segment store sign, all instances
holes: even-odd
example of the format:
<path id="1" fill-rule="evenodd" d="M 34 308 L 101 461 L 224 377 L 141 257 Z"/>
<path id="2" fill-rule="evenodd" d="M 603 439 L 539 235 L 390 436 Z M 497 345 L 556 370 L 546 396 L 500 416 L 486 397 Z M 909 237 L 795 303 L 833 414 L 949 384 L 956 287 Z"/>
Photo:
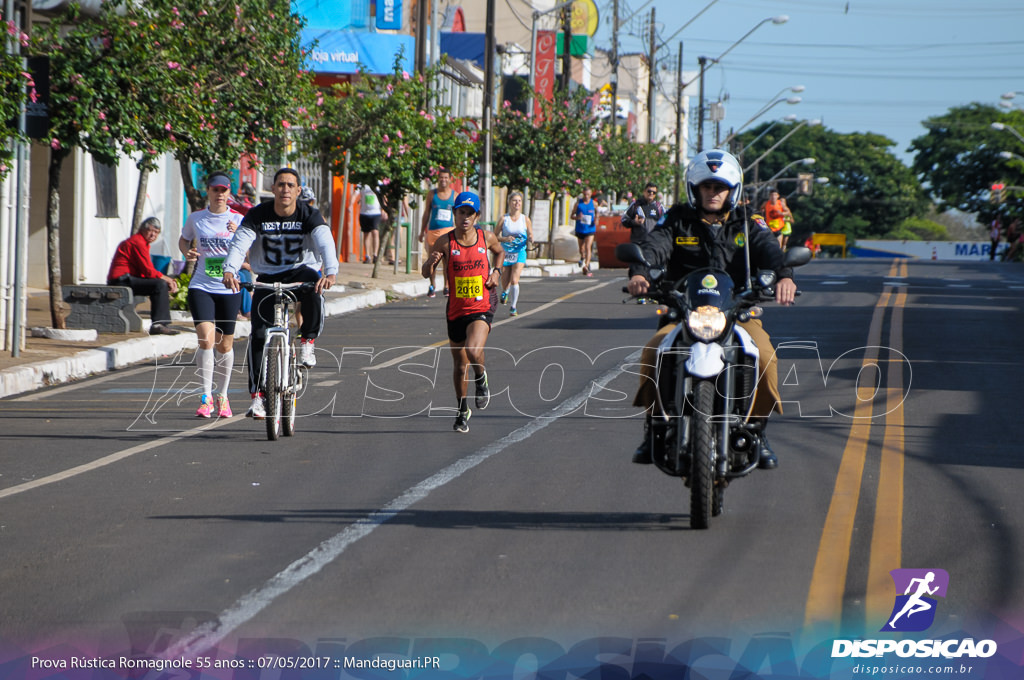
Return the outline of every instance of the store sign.
<path id="1" fill-rule="evenodd" d="M 402 26 L 402 0 L 376 0 L 376 27 L 380 30 L 401 30 Z"/>
<path id="2" fill-rule="evenodd" d="M 539 96 L 538 100 L 534 102 L 534 117 L 540 117 L 542 113 L 540 98 L 550 101 L 553 97 L 555 77 L 556 49 L 557 32 L 549 30 L 537 31 L 534 80 L 535 88 Z"/>
<path id="3" fill-rule="evenodd" d="M 303 44 L 311 44 L 315 39 L 316 45 L 309 50 L 310 69 L 315 73 L 334 74 L 353 74 L 358 72 L 361 65 L 365 67 L 368 73 L 376 75 L 393 73 L 395 56 L 402 52 L 401 69 L 408 71 L 413 71 L 411 55 L 415 54 L 415 40 L 413 36 L 394 34 L 380 34 L 339 30 L 323 31 L 311 31 L 307 29 L 303 34 Z"/>

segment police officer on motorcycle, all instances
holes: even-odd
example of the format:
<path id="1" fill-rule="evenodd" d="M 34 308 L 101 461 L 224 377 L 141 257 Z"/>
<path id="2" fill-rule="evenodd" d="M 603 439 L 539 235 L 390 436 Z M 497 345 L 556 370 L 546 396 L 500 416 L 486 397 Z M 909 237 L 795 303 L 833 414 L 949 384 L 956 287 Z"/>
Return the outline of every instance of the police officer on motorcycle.
<path id="1" fill-rule="evenodd" d="M 665 279 L 676 282 L 699 268 L 718 267 L 729 272 L 736 288 L 746 288 L 748 279 L 746 247 L 752 272 L 769 269 L 776 272 L 778 279 L 775 290 L 775 302 L 784 305 L 793 304 L 796 292 L 791 268 L 784 265 L 784 256 L 776 238 L 761 215 L 747 215 L 745 208 L 737 209 L 743 189 L 743 171 L 735 157 L 723 150 L 710 150 L 698 154 L 687 167 L 685 180 L 688 203 L 674 205 L 640 244 L 645 259 L 650 266 L 666 268 Z M 773 469 L 779 464 L 763 435 L 767 420 L 773 411 L 782 412 L 778 388 L 777 365 L 770 339 L 759 319 L 753 318 L 740 324 L 751 336 L 759 349 L 761 372 L 757 385 L 751 417 L 760 427 L 761 446 L 758 468 Z M 656 349 L 675 324 L 665 324 L 647 344 L 642 355 L 641 383 L 633 404 L 649 409 L 655 404 L 657 386 L 655 372 Z M 650 289 L 649 272 L 647 265 L 631 265 L 628 292 L 636 297 L 642 295 Z M 651 440 L 646 431 L 644 441 L 634 454 L 633 463 L 646 464 L 652 463 Z M 646 429 L 651 424 L 648 410 Z"/>

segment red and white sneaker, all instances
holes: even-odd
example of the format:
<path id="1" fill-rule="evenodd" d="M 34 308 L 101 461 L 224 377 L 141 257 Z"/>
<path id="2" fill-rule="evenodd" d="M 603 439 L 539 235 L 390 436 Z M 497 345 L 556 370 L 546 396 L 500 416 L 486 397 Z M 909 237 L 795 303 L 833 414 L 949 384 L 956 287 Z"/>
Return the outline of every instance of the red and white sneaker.
<path id="1" fill-rule="evenodd" d="M 307 367 L 313 367 L 316 365 L 316 361 L 314 343 L 314 339 L 302 339 L 299 344 L 299 360 L 301 364 Z"/>

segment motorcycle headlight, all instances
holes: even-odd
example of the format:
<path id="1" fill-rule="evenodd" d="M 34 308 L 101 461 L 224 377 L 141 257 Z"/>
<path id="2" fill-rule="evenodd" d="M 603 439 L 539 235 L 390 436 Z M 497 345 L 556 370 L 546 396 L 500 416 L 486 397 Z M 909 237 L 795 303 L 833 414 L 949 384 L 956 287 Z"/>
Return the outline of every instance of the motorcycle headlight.
<path id="1" fill-rule="evenodd" d="M 714 306 L 704 305 L 690 312 L 687 318 L 687 326 L 692 335 L 698 339 L 705 341 L 710 341 L 719 337 L 726 328 L 726 316 L 721 310 Z"/>

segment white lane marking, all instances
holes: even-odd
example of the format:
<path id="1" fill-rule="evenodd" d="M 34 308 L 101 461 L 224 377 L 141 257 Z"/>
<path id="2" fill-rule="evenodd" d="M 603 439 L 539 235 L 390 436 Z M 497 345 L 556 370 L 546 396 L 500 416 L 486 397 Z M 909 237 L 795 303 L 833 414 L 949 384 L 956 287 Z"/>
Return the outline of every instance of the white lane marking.
<path id="1" fill-rule="evenodd" d="M 8 497 L 83 474 L 111 464 L 139 453 L 219 428 L 229 423 L 237 421 L 242 416 L 236 416 L 231 418 L 219 418 L 214 422 L 196 428 L 157 439 L 117 452 L 87 463 L 42 478 L 4 489 L 0 490 L 0 499 Z"/>
<path id="2" fill-rule="evenodd" d="M 167 652 L 169 658 L 181 656 L 192 658 L 217 644 L 232 632 L 252 619 L 275 600 L 317 573 L 341 555 L 347 548 L 431 493 L 511 446 L 526 440 L 564 415 L 568 415 L 584 404 L 596 387 L 603 388 L 622 372 L 620 366 L 608 371 L 592 382 L 587 388 L 563 402 L 546 415 L 538 417 L 493 443 L 443 469 L 412 487 L 387 504 L 350 525 L 289 565 L 262 585 L 243 596 L 214 620 L 199 627 Z M 639 351 L 627 357 L 624 363 L 636 362 L 640 356 Z"/>
<path id="3" fill-rule="evenodd" d="M 36 401 L 64 393 L 100 383 L 124 378 L 138 373 L 156 369 L 151 365 L 145 366 L 125 371 L 119 371 L 105 376 L 92 378 L 73 384 L 35 392 L 28 395 L 11 399 L 8 401 Z"/>
<path id="4" fill-rule="evenodd" d="M 622 280 L 620 276 L 608 281 L 584 288 L 519 314 L 515 317 L 508 317 L 500 321 L 495 321 L 491 323 L 492 328 L 538 313 L 578 295 L 589 292 Z M 389 361 L 364 368 L 365 371 L 379 370 L 392 367 L 405 362 L 415 357 L 438 348 L 448 346 L 448 341 L 444 340 L 425 347 L 416 349 Z M 501 310 L 501 305 L 497 308 Z"/>

